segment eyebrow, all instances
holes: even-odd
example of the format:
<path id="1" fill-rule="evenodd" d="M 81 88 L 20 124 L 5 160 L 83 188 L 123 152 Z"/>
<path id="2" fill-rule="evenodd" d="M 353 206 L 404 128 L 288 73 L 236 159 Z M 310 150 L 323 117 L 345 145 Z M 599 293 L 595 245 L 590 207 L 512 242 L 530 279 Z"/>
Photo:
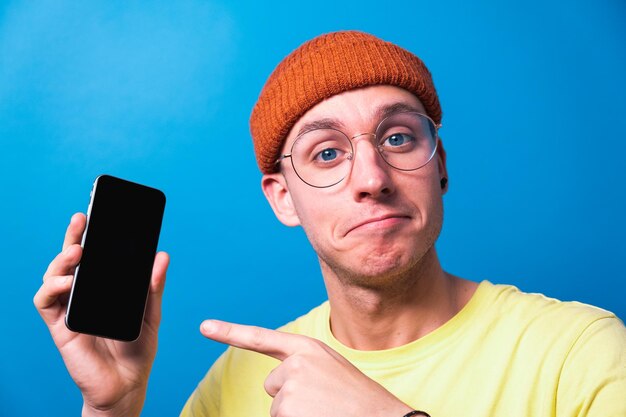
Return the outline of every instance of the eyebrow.
<path id="1" fill-rule="evenodd" d="M 415 112 L 422 113 L 423 111 L 414 106 L 407 103 L 401 102 L 397 102 L 397 103 L 381 106 L 377 108 L 374 112 L 375 117 L 379 122 L 388 117 L 394 114 L 404 112 Z"/>
<path id="2" fill-rule="evenodd" d="M 404 112 L 421 112 L 423 111 L 414 106 L 403 102 L 399 102 L 382 106 L 375 109 L 373 113 L 375 118 L 379 122 L 388 117 L 394 114 Z M 297 137 L 306 132 L 317 129 L 333 129 L 342 131 L 345 126 L 342 122 L 336 119 L 328 118 L 324 118 L 305 123 L 301 126 L 296 136 Z"/>
<path id="3" fill-rule="evenodd" d="M 345 126 L 339 121 L 335 119 L 329 118 L 325 118 L 316 120 L 303 124 L 297 133 L 296 137 L 301 135 L 306 132 L 317 129 L 329 129 L 342 130 Z"/>

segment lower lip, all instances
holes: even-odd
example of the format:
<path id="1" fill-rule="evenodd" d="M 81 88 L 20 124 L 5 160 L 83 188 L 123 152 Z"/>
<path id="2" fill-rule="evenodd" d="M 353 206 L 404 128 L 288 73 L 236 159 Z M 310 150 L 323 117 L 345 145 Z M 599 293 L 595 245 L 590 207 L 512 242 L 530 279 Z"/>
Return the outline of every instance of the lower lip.
<path id="1" fill-rule="evenodd" d="M 410 219 L 406 217 L 391 217 L 366 223 L 357 227 L 353 229 L 347 233 L 360 232 L 386 231 L 387 231 L 407 222 Z"/>

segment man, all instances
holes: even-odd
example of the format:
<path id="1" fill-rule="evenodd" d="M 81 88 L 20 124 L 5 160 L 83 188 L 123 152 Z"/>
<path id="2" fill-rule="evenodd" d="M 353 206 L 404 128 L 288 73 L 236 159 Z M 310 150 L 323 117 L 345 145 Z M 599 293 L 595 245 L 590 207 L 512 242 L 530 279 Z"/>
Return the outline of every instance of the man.
<path id="1" fill-rule="evenodd" d="M 277 331 L 210 320 L 201 325 L 204 336 L 234 346 L 218 359 L 186 404 L 181 416 L 455 416 L 626 416 L 626 328 L 613 314 L 590 306 L 561 302 L 535 294 L 523 294 L 513 287 L 471 282 L 444 272 L 434 246 L 443 223 L 443 195 L 447 189 L 446 154 L 437 133 L 442 113 L 430 74 L 419 58 L 395 45 L 358 31 L 326 34 L 304 44 L 282 61 L 268 80 L 251 115 L 251 128 L 257 159 L 263 173 L 262 188 L 278 219 L 288 226 L 302 225 L 318 256 L 329 301 Z M 68 228 L 63 251 L 51 264 L 34 300 L 84 398 L 83 416 L 134 416 L 140 413 L 156 348 L 161 300 L 168 260 L 165 253 L 157 253 L 143 331 L 138 342 L 122 343 L 69 332 L 63 324 L 64 296 L 71 287 L 71 273 L 81 257 L 80 239 L 85 223 L 84 215 L 75 215 Z"/>

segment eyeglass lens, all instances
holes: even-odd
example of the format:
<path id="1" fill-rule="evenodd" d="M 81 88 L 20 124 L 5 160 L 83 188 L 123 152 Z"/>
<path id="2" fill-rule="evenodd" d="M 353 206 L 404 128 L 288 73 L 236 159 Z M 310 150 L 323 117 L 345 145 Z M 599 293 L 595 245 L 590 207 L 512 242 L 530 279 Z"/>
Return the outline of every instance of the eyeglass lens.
<path id="1" fill-rule="evenodd" d="M 296 139 L 292 147 L 291 156 L 293 167 L 299 177 L 306 183 L 315 187 L 328 187 L 338 183 L 349 174 L 354 154 L 353 143 L 343 132 L 333 129 L 315 129 L 304 133 Z M 436 128 L 431 119 L 419 113 L 407 112 L 392 115 L 382 121 L 377 128 L 375 144 L 382 158 L 391 166 L 399 170 L 409 171 L 418 169 L 428 163 L 434 154 L 436 147 Z"/>

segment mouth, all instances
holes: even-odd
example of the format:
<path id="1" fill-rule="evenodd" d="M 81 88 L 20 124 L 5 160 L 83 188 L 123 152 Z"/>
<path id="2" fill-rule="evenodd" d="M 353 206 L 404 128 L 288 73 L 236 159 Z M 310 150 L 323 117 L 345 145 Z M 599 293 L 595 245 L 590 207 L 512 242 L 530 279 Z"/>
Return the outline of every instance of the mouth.
<path id="1" fill-rule="evenodd" d="M 349 228 L 345 235 L 355 232 L 368 232 L 385 231 L 396 227 L 410 220 L 410 217 L 402 214 L 390 213 L 366 219 L 357 223 Z"/>

